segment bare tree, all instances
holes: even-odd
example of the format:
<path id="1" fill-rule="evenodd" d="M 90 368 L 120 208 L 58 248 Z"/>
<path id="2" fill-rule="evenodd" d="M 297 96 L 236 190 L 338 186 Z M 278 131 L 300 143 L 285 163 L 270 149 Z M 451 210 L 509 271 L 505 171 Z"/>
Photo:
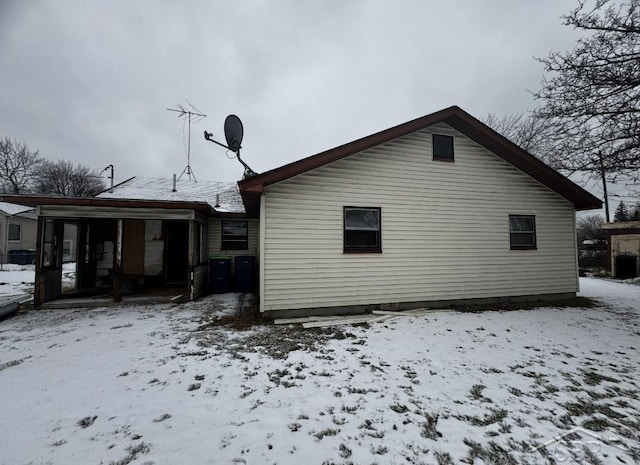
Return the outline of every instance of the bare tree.
<path id="1" fill-rule="evenodd" d="M 556 168 L 560 168 L 554 156 L 555 152 L 553 146 L 549 141 L 553 128 L 553 124 L 549 119 L 539 117 L 535 114 L 531 113 L 526 114 L 521 113 L 501 116 L 494 114 L 488 114 L 484 121 L 484 123 L 514 143 L 538 158 Z"/>
<path id="2" fill-rule="evenodd" d="M 41 166 L 45 163 L 45 160 L 39 156 L 38 151 L 31 152 L 24 142 L 20 142 L 14 141 L 5 136 L 0 142 L 0 188 L 2 192 L 15 194 L 28 193 L 32 191 Z"/>
<path id="3" fill-rule="evenodd" d="M 602 177 L 605 172 L 611 181 L 623 174 L 637 180 L 640 166 L 640 0 L 596 0 L 594 8 L 587 8 L 584 1 L 580 1 L 577 8 L 564 17 L 564 24 L 583 31 L 588 35 L 578 40 L 574 49 L 566 53 L 552 52 L 545 58 L 539 60 L 545 65 L 545 74 L 541 84 L 542 89 L 534 95 L 541 103 L 535 114 L 552 122 L 555 128 L 553 140 L 558 156 L 556 165 L 572 171 L 586 171 L 594 177 Z"/>
<path id="4" fill-rule="evenodd" d="M 98 170 L 94 170 L 88 167 L 79 164 L 73 165 L 73 163 L 64 160 L 60 160 L 56 162 L 45 162 L 38 177 L 36 188 L 38 193 L 52 195 L 56 195 L 70 197 L 81 197 L 94 196 L 106 188 Z"/>
<path id="5" fill-rule="evenodd" d="M 582 244 L 584 240 L 589 240 L 602 241 L 606 239 L 606 232 L 602 229 L 603 219 L 602 215 L 589 215 L 578 220 L 576 229 L 577 233 L 578 244 Z"/>

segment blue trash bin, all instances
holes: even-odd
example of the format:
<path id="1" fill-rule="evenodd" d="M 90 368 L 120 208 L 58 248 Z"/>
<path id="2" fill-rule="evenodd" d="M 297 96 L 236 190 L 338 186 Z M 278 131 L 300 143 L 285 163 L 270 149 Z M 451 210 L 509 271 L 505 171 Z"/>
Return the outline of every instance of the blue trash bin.
<path id="1" fill-rule="evenodd" d="M 35 253 L 31 254 L 31 251 L 27 250 L 12 250 L 8 252 L 8 262 L 13 264 L 24 265 L 33 263 L 33 259 L 35 258 Z"/>
<path id="2" fill-rule="evenodd" d="M 231 259 L 228 257 L 211 257 L 209 263 L 210 293 L 221 293 L 228 292 L 231 287 Z"/>
<path id="3" fill-rule="evenodd" d="M 245 293 L 253 291 L 255 286 L 254 280 L 255 274 L 256 256 L 236 256 L 235 261 L 236 291 Z"/>

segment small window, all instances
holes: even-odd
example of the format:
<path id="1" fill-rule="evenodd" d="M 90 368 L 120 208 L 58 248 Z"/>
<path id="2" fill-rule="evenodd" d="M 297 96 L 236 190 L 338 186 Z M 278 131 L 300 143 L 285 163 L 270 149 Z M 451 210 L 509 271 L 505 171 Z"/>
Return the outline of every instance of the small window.
<path id="1" fill-rule="evenodd" d="M 381 245 L 380 208 L 350 207 L 344 207 L 344 252 L 381 252 Z"/>
<path id="2" fill-rule="evenodd" d="M 63 240 L 63 257 L 65 258 L 69 258 L 71 257 L 72 245 L 72 240 Z"/>
<path id="3" fill-rule="evenodd" d="M 21 239 L 21 225 L 19 224 L 9 224 L 8 233 L 8 241 L 20 241 Z"/>
<path id="4" fill-rule="evenodd" d="M 531 215 L 509 215 L 510 239 L 510 245 L 512 250 L 536 249 L 537 246 L 536 241 L 535 216 Z"/>
<path id="5" fill-rule="evenodd" d="M 222 221 L 222 237 L 221 250 L 248 250 L 248 221 Z"/>
<path id="6" fill-rule="evenodd" d="M 454 140 L 453 136 L 442 135 L 438 134 L 432 134 L 433 160 L 437 160 L 454 161 Z"/>

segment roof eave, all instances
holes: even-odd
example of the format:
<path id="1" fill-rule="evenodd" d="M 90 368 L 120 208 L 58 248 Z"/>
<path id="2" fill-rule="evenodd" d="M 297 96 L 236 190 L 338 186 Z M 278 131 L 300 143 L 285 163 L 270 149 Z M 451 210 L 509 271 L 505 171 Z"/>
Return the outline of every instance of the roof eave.
<path id="1" fill-rule="evenodd" d="M 541 161 L 481 122 L 457 106 L 453 106 L 357 140 L 266 172 L 238 182 L 239 189 L 247 209 L 247 202 L 263 191 L 264 187 L 284 180 L 373 147 L 441 122 L 446 123 L 533 178 L 545 185 L 572 203 L 576 210 L 588 210 L 601 208 L 603 202 Z"/>

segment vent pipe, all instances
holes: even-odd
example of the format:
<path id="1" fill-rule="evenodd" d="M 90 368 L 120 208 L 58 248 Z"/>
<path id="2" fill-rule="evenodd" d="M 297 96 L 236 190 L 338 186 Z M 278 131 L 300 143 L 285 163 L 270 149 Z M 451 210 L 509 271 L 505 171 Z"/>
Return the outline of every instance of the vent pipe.
<path id="1" fill-rule="evenodd" d="M 219 194 L 216 194 L 216 199 L 215 208 L 219 208 L 220 207 L 219 202 Z"/>
<path id="2" fill-rule="evenodd" d="M 176 187 L 177 182 L 176 179 L 176 175 L 174 172 L 173 177 L 173 185 L 172 192 L 176 192 L 177 190 L 177 185 Z"/>

